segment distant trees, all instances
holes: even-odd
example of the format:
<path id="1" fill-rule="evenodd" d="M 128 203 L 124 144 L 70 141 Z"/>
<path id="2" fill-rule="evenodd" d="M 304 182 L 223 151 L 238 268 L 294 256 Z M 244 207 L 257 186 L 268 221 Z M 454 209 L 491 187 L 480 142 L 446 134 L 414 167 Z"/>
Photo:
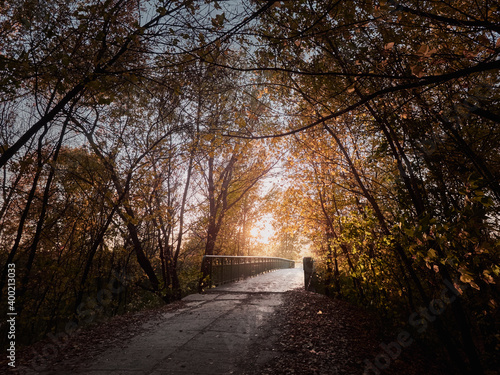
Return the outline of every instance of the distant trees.
<path id="1" fill-rule="evenodd" d="M 199 175 L 200 193 L 204 199 L 201 208 L 204 217 L 203 222 L 206 233 L 206 240 L 204 248 L 204 255 L 214 255 L 218 237 L 229 213 L 241 207 L 249 193 L 256 191 L 262 179 L 273 166 L 264 144 L 237 139 L 225 138 L 223 134 L 245 127 L 247 131 L 256 125 L 251 122 L 257 122 L 258 118 L 251 110 L 253 98 L 246 91 L 241 92 L 242 76 L 234 72 L 230 73 L 216 66 L 195 66 L 196 77 L 192 94 L 195 99 L 194 104 L 199 115 L 197 126 L 199 137 L 195 159 L 195 168 Z M 224 55 L 216 60 L 232 60 L 231 51 L 222 51 Z M 207 270 L 203 269 L 200 287 L 204 284 L 203 280 L 207 275 Z"/>

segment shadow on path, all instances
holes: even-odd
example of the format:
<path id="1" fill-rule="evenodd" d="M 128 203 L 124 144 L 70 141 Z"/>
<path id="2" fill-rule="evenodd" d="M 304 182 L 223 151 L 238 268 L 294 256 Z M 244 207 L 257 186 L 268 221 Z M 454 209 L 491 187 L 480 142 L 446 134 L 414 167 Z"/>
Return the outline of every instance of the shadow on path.
<path id="1" fill-rule="evenodd" d="M 279 333 L 271 328 L 269 323 L 274 312 L 283 301 L 282 292 L 303 287 L 303 269 L 282 269 L 212 289 L 208 293 L 190 295 L 183 300 L 186 307 L 160 315 L 158 319 L 154 319 L 144 323 L 140 333 L 120 346 L 105 351 L 91 361 L 72 366 L 71 373 L 76 374 L 101 375 L 108 374 L 146 374 L 150 375 L 171 374 L 240 374 L 252 343 L 262 341 L 262 349 L 257 358 L 250 360 L 265 363 L 277 354 L 273 350 L 272 343 Z M 41 373 L 58 375 L 67 374 L 68 370 L 54 370 Z"/>

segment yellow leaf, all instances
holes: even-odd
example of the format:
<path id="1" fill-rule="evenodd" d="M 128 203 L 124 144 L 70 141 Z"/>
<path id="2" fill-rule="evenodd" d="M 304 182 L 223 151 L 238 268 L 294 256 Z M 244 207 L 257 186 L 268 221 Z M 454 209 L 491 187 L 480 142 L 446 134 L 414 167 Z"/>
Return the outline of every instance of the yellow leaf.
<path id="1" fill-rule="evenodd" d="M 467 274 L 463 274 L 460 276 L 460 280 L 464 283 L 469 283 L 473 282 L 473 277 L 471 275 Z"/>
<path id="2" fill-rule="evenodd" d="M 430 249 L 428 252 L 428 256 L 432 259 L 437 258 L 437 253 L 434 249 Z"/>
<path id="3" fill-rule="evenodd" d="M 489 271 L 485 270 L 484 272 L 483 270 L 483 280 L 488 283 L 491 284 L 495 284 L 495 282 Z"/>

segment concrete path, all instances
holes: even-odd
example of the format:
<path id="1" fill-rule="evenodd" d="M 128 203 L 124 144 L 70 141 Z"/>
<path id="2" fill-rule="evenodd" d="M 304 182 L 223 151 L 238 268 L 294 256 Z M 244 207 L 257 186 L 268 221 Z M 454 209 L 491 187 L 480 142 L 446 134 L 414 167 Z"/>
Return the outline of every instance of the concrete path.
<path id="1" fill-rule="evenodd" d="M 121 347 L 112 349 L 105 352 L 91 363 L 84 363 L 70 373 L 77 374 L 100 375 L 110 374 L 119 375 L 145 374 L 149 375 L 182 374 L 239 374 L 245 367 L 245 359 L 248 360 L 250 348 L 255 348 L 258 341 L 258 356 L 250 360 L 254 363 L 267 361 L 277 354 L 273 349 L 273 341 L 278 333 L 268 326 L 264 329 L 272 314 L 282 301 L 282 293 L 295 288 L 303 287 L 303 270 L 298 268 L 278 270 L 234 283 L 211 289 L 208 293 L 191 295 L 183 299 L 187 306 L 174 312 L 165 313 L 157 320 L 145 322 L 142 328 L 143 333 L 124 343 Z M 63 371 L 51 371 L 43 374 L 67 374 Z"/>

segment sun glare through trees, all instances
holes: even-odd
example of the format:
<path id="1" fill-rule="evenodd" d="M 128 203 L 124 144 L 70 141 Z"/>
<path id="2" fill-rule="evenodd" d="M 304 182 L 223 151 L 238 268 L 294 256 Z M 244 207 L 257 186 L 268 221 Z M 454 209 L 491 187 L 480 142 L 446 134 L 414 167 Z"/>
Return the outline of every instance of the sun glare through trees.
<path id="1" fill-rule="evenodd" d="M 255 223 L 253 227 L 250 232 L 251 236 L 258 242 L 264 244 L 270 244 L 272 239 L 275 234 L 275 232 L 272 227 L 272 223 L 271 222 L 272 218 L 267 217 L 264 219 L 262 219 Z"/>

